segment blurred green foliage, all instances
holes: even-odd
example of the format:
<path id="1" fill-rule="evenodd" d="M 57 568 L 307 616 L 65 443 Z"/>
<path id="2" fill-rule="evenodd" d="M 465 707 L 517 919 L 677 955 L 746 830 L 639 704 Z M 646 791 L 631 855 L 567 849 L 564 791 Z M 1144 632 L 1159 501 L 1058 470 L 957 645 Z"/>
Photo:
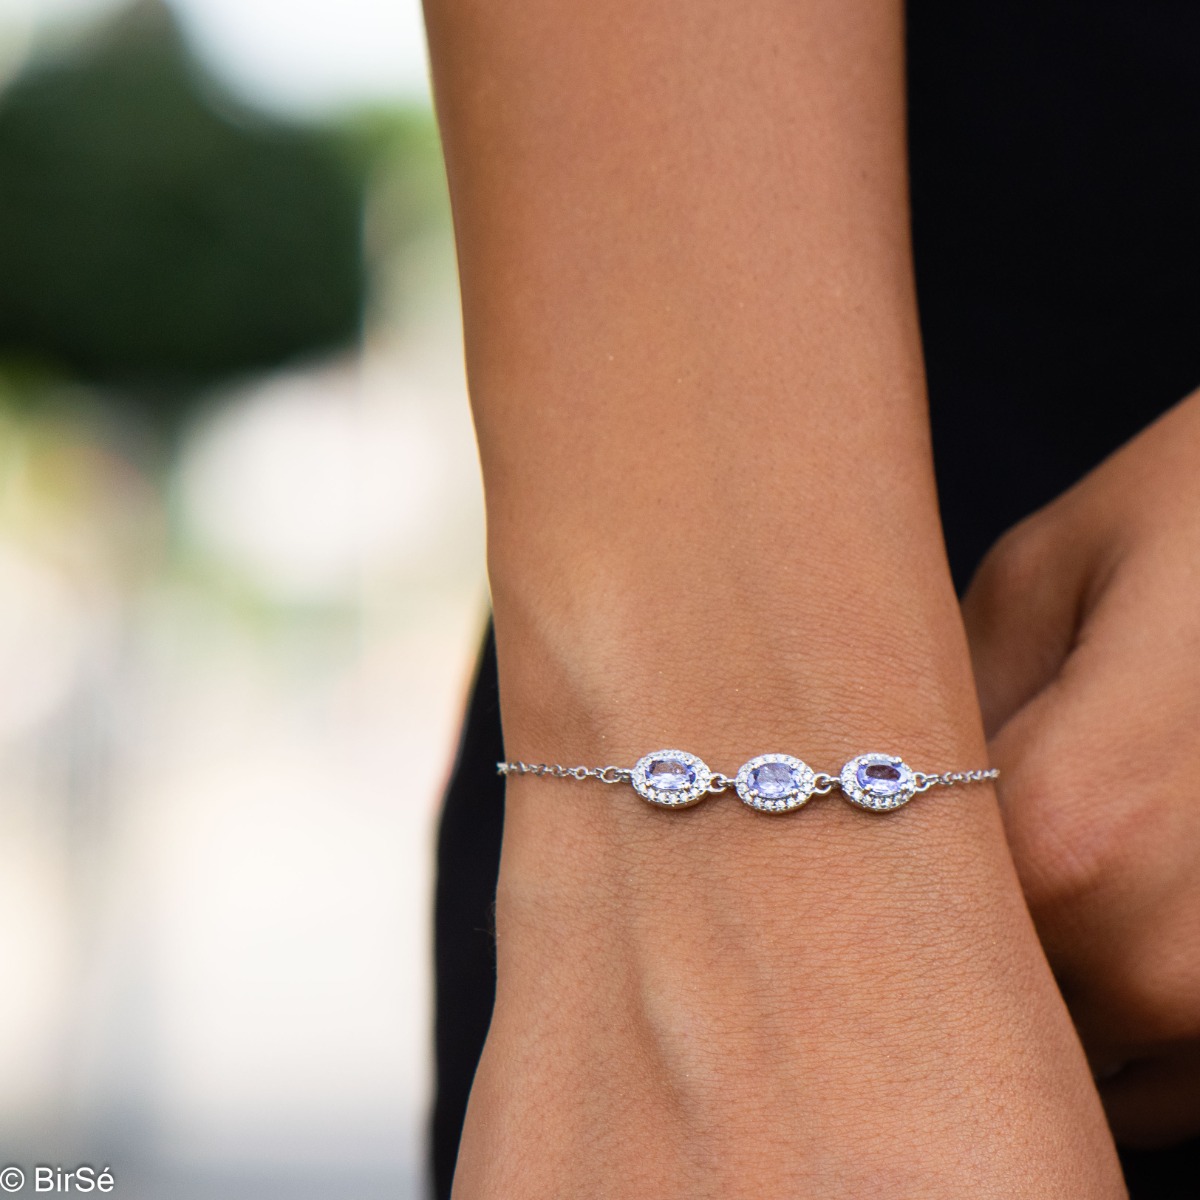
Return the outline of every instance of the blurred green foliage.
<path id="1" fill-rule="evenodd" d="M 440 201 L 436 136 L 428 115 L 378 114 L 329 130 L 290 125 L 240 108 L 200 73 L 167 10 L 156 0 L 142 0 L 66 59 L 35 67 L 0 96 L 0 359 L 110 387 L 121 401 L 170 426 L 203 390 L 220 381 L 351 342 L 360 331 L 367 286 L 362 230 L 365 189 L 380 163 L 398 164 L 411 185 L 396 191 L 385 238 L 402 242 L 435 217 Z"/>

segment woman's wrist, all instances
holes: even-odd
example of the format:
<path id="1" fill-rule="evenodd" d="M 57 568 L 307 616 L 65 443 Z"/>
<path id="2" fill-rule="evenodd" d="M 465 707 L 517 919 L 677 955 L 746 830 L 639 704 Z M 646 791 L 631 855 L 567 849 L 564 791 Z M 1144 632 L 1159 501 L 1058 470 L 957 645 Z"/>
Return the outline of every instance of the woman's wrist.
<path id="1" fill-rule="evenodd" d="M 758 815 L 725 795 L 680 812 L 656 810 L 627 789 L 569 780 L 510 780 L 497 911 L 499 986 L 492 1040 L 511 1072 L 531 1063 L 530 1091 L 554 1096 L 589 1081 L 568 1103 L 587 1109 L 610 1082 L 676 1101 L 694 1120 L 688 1137 L 725 1139 L 729 1187 L 779 1187 L 779 1178 L 734 1169 L 740 1149 L 753 1143 L 763 1108 L 787 1110 L 799 1094 L 822 1118 L 796 1132 L 789 1170 L 854 1159 L 868 1178 L 910 1194 L 957 1195 L 976 1178 L 963 1156 L 1022 1148 L 997 1173 L 1015 1195 L 1108 1195 L 1114 1168 L 1090 1078 L 1022 907 L 990 788 L 924 796 L 889 817 L 830 802 L 782 818 Z M 755 589 L 720 569 L 684 604 L 636 590 L 635 573 L 591 560 L 580 575 L 609 581 L 600 613 L 588 618 L 586 589 L 563 570 L 552 584 L 527 578 L 496 589 L 508 753 L 623 765 L 659 745 L 680 745 L 725 772 L 753 753 L 785 750 L 827 770 L 861 749 L 891 749 L 928 770 L 983 763 L 983 742 L 959 618 L 933 521 L 921 547 L 911 533 L 903 556 L 865 520 L 855 541 L 880 577 L 903 581 L 896 588 L 868 587 L 840 567 L 842 556 L 818 518 L 798 522 L 774 588 Z M 1022 1162 L 1038 1162 L 1042 1181 L 1024 1192 L 1017 1174 Z M 993 1089 L 1001 1078 L 1012 1114 L 1001 1131 Z M 842 1148 L 814 1142 L 816 1127 L 843 1130 Z M 635 1136 L 607 1112 L 579 1120 L 607 1122 L 616 1136 Z M 1095 1176 L 1072 1194 L 1064 1181 L 1082 1170 Z M 894 1138 L 907 1138 L 904 1162 L 894 1160 Z"/>
<path id="2" fill-rule="evenodd" d="M 893 751 L 923 771 L 984 765 L 986 752 L 957 602 L 941 554 L 938 526 L 913 503 L 905 555 L 897 554 L 885 527 L 900 508 L 861 523 L 855 549 L 871 566 L 859 576 L 842 568 L 843 530 L 834 537 L 817 515 L 793 517 L 788 539 L 738 542 L 739 551 L 774 568 L 774 587 L 723 564 L 694 589 L 647 589 L 638 552 L 563 564 L 553 579 L 502 577 L 494 594 L 506 749 L 509 758 L 627 766 L 655 747 L 674 746 L 696 753 L 715 769 L 729 774 L 756 753 L 788 752 L 827 772 L 863 750 Z M 1004 862 L 1004 843 L 991 794 L 924 796 L 901 816 L 923 832 L 878 843 L 879 825 L 862 826 L 832 805 L 813 806 L 776 828 L 725 796 L 684 812 L 654 812 L 629 790 L 524 779 L 511 783 L 502 888 L 586 887 L 657 867 L 664 858 L 681 863 L 726 853 L 735 867 L 727 886 L 751 891 L 761 882 L 785 887 L 816 840 L 830 840 L 821 855 L 819 880 L 841 874 L 868 887 L 857 902 L 869 902 L 869 874 L 881 872 L 889 856 L 930 858 L 929 873 L 966 870 L 970 856 Z M 728 541 L 710 524 L 707 531 L 716 558 Z M 873 570 L 895 586 L 863 586 Z M 921 542 L 912 533 L 923 523 L 928 533 Z"/>

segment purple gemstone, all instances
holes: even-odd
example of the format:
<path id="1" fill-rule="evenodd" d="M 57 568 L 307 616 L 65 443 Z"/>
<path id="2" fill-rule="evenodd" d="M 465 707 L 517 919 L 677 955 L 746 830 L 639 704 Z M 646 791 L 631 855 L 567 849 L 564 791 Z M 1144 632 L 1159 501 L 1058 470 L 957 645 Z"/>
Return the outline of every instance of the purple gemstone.
<path id="1" fill-rule="evenodd" d="M 691 765 L 679 759 L 669 757 L 653 759 L 647 772 L 647 781 L 650 786 L 661 791 L 682 791 L 692 786 L 696 780 L 696 771 Z"/>
<path id="2" fill-rule="evenodd" d="M 794 768 L 785 763 L 771 762 L 759 766 L 751 771 L 749 781 L 751 790 L 760 797 L 771 799 L 783 797 L 799 790 L 799 777 Z"/>
<path id="3" fill-rule="evenodd" d="M 871 762 L 858 765 L 856 773 L 857 781 L 861 787 L 875 795 L 892 795 L 901 790 L 904 779 L 902 771 L 895 765 L 884 762 Z"/>

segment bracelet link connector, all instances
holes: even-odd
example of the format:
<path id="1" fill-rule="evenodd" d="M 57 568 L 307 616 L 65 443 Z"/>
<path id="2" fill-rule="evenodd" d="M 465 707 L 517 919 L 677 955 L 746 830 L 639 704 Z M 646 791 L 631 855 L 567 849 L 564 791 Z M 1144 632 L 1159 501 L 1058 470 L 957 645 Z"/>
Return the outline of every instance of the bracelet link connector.
<path id="1" fill-rule="evenodd" d="M 1000 776 L 997 768 L 931 773 L 915 771 L 898 756 L 874 751 L 852 757 L 836 775 L 815 771 L 799 758 L 779 753 L 759 755 L 743 764 L 734 777 L 713 771 L 700 758 L 685 751 L 667 749 L 646 754 L 631 768 L 613 766 L 593 767 L 507 761 L 496 763 L 499 775 L 531 775 L 582 780 L 592 778 L 607 784 L 629 783 L 642 798 L 655 805 L 673 809 L 694 806 L 706 796 L 734 790 L 743 803 L 758 811 L 777 814 L 801 808 L 815 795 L 825 795 L 838 788 L 849 802 L 868 811 L 891 811 L 908 803 L 915 796 L 936 787 L 993 781 Z"/>

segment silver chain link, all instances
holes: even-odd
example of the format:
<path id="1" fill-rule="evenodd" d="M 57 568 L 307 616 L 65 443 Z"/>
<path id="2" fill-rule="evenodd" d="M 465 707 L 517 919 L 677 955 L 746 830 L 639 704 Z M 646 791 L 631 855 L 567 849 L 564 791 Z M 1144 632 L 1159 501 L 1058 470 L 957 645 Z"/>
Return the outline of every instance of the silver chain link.
<path id="1" fill-rule="evenodd" d="M 992 781 L 999 777 L 999 769 L 992 768 L 930 774 L 916 771 L 917 792 L 923 792 L 935 786 L 944 786 L 949 787 L 959 784 Z"/>
<path id="2" fill-rule="evenodd" d="M 579 780 L 594 778 L 604 783 L 611 784 L 629 782 L 632 777 L 632 769 L 614 766 L 596 767 L 566 767 L 560 764 L 515 762 L 497 762 L 497 773 L 503 776 L 514 775 L 524 775 L 547 776 L 557 778 L 571 778 Z"/>

